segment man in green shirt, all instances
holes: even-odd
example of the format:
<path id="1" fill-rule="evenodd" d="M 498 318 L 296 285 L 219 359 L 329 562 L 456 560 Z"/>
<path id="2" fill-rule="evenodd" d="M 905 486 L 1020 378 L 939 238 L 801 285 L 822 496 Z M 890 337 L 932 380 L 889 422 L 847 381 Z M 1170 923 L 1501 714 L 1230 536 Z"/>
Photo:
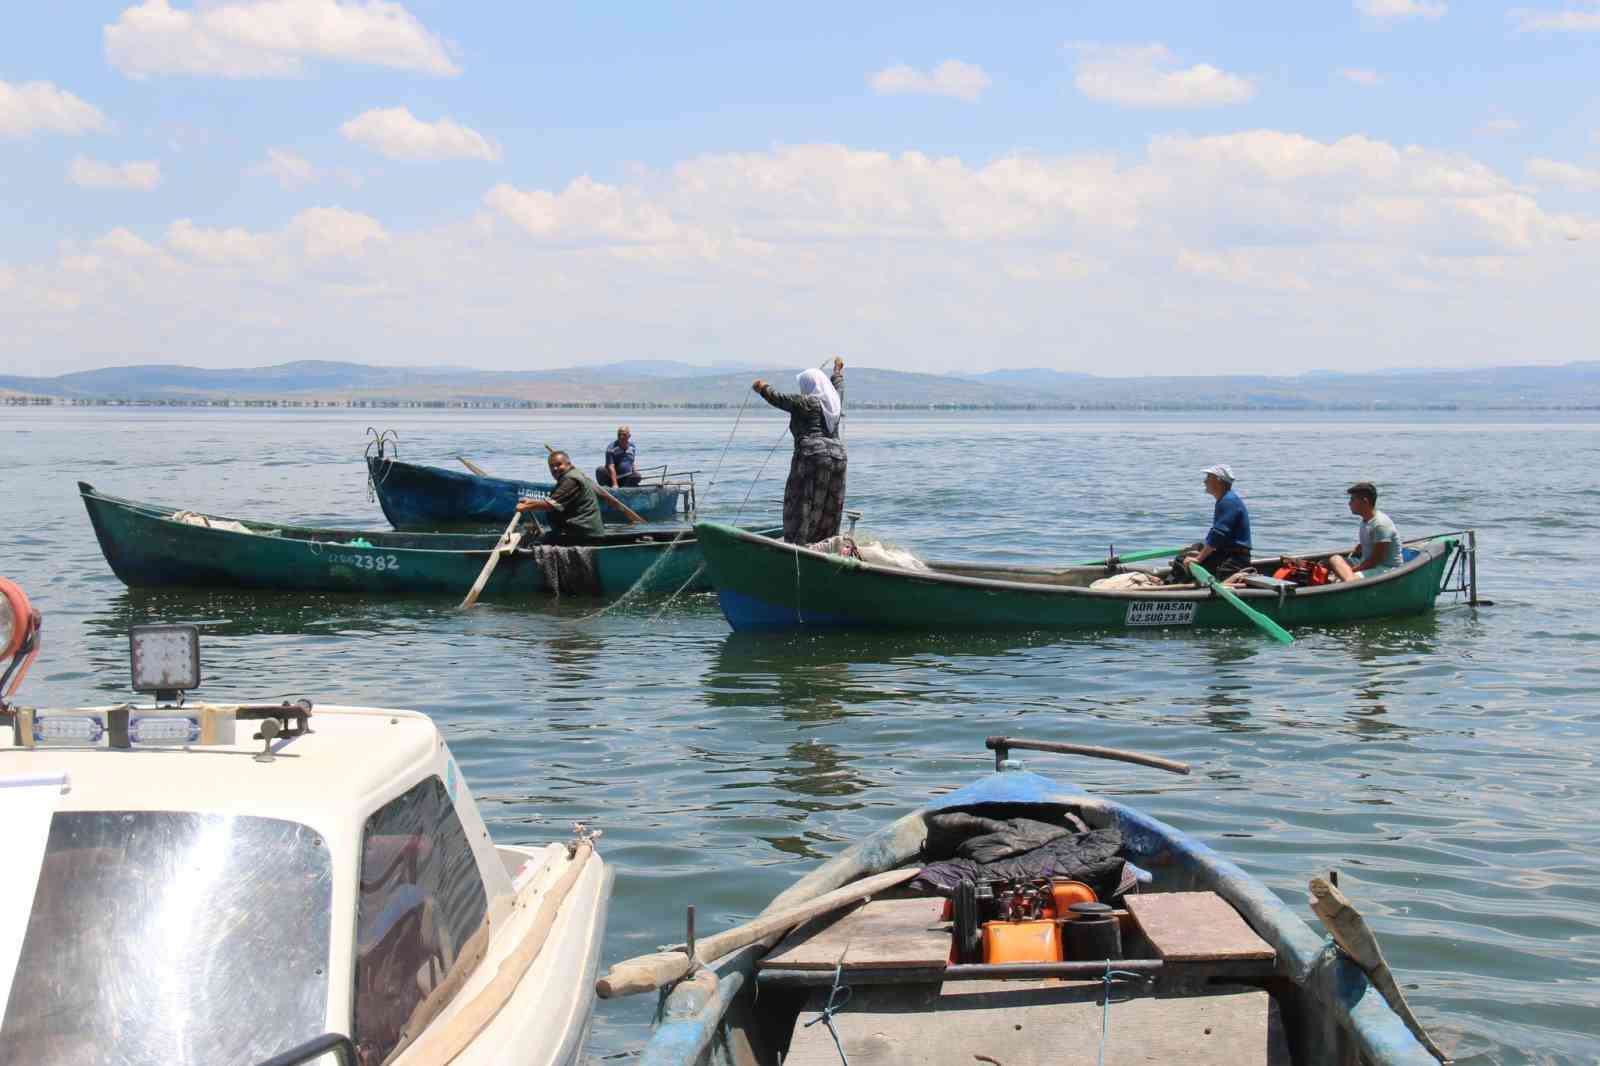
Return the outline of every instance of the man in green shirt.
<path id="1" fill-rule="evenodd" d="M 556 484 L 546 498 L 521 500 L 516 507 L 519 512 L 541 511 L 546 513 L 551 529 L 544 542 L 554 544 L 580 544 L 591 538 L 597 538 L 605 534 L 595 487 L 577 472 L 565 451 L 555 451 L 550 454 L 548 462 L 550 473 Z"/>

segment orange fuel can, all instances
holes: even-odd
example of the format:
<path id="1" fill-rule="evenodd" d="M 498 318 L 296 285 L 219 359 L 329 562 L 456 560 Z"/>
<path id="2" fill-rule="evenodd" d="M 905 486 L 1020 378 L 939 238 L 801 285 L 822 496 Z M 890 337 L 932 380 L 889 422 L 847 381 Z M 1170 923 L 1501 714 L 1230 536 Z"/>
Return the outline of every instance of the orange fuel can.
<path id="1" fill-rule="evenodd" d="M 983 924 L 984 962 L 988 964 L 1062 961 L 1063 955 L 1058 923 L 1049 919 L 1019 921 L 990 921 Z"/>
<path id="2" fill-rule="evenodd" d="M 1096 895 L 1090 886 L 1079 881 L 1067 880 L 1054 880 L 1051 885 L 1054 915 L 1065 920 L 1071 916 L 1070 908 L 1072 904 L 1098 902 Z"/>

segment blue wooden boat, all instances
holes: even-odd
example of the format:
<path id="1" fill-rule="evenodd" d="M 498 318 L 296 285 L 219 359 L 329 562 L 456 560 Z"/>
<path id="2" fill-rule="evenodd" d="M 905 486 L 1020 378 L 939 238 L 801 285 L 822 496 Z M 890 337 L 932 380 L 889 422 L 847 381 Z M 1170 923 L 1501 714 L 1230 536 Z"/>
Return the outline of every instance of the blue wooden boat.
<path id="1" fill-rule="evenodd" d="M 1188 772 L 1180 763 L 1109 749 L 991 736 L 997 771 L 934 800 L 853 844 L 777 896 L 750 925 L 696 940 L 692 923 L 683 945 L 618 964 L 596 984 L 601 997 L 665 987 L 654 1030 L 637 1061 L 639 1066 L 884 1064 L 1075 1063 L 1106 1063 L 1180 1062 L 1187 1066 L 1427 1066 L 1435 1060 L 1380 989 L 1393 987 L 1385 964 L 1369 975 L 1257 880 L 1191 836 L 1134 808 L 1024 770 L 1010 752 L 1019 748 L 1088 755 Z M 1033 883 L 961 878 L 941 914 L 943 888 L 929 892 L 930 864 L 968 846 L 982 833 L 992 849 L 995 823 L 1022 818 L 1072 828 L 1053 870 L 1069 870 L 1075 847 L 1098 847 L 1094 874 L 1075 890 L 1058 877 Z M 1093 916 L 1099 928 L 1076 926 L 1078 912 L 1053 913 L 1047 900 L 1075 899 L 1091 880 L 1112 912 Z M 1016 960 L 1050 939 L 1053 924 L 1057 961 Z M 1107 944 L 1107 921 L 1118 931 Z"/>
<path id="2" fill-rule="evenodd" d="M 388 456 L 374 454 L 367 457 L 369 479 L 385 516 L 396 530 L 502 529 L 509 521 L 520 498 L 547 496 L 554 486 L 553 482 L 504 479 L 403 462 Z M 648 522 L 669 522 L 693 509 L 693 482 L 665 482 L 607 490 Z M 626 516 L 601 499 L 602 518 L 608 525 L 628 522 Z"/>
<path id="3" fill-rule="evenodd" d="M 500 533 L 428 533 L 312 528 L 203 514 L 109 496 L 80 481 L 79 490 L 107 563 L 124 583 L 133 587 L 184 586 L 364 593 L 388 596 L 463 596 L 500 540 Z M 555 592 L 616 597 L 639 585 L 642 593 L 661 594 L 710 588 L 692 532 L 681 528 L 615 532 L 583 547 L 520 546 L 501 560 L 482 595 L 486 601 Z"/>

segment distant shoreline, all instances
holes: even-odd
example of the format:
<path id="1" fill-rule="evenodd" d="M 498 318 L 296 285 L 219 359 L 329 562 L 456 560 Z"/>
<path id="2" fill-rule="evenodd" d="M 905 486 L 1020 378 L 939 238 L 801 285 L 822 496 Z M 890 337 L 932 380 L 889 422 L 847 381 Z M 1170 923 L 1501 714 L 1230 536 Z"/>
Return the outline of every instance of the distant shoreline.
<path id="1" fill-rule="evenodd" d="M 218 399 L 84 398 L 13 396 L 0 396 L 0 407 L 241 409 L 446 410 L 610 411 L 657 411 L 680 412 L 736 410 L 740 405 L 721 401 L 669 403 L 646 401 L 603 401 L 575 402 L 435 400 L 342 400 L 286 398 Z M 1327 403 L 1216 403 L 1212 402 L 1118 403 L 1031 403 L 997 404 L 936 402 L 922 403 L 888 403 L 865 401 L 852 404 L 852 409 L 860 411 L 944 413 L 993 412 L 1080 412 L 1084 413 L 1259 412 L 1275 413 L 1362 412 L 1475 413 L 1511 412 L 1598 412 L 1600 404 Z"/>

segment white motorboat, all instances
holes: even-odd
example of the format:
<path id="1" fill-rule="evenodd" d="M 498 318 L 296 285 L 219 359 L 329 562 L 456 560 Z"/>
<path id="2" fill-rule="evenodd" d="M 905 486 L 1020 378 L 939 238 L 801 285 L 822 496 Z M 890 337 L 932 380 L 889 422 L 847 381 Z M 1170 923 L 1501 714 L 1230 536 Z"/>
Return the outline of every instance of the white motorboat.
<path id="1" fill-rule="evenodd" d="M 568 842 L 529 847 L 493 843 L 451 752 L 431 719 L 411 710 L 298 703 L 229 706 L 182 702 L 199 681 L 198 640 L 191 626 L 152 626 L 132 633 L 135 689 L 157 693 L 150 706 L 36 709 L 0 703 L 0 876 L 9 900 L 0 913 L 0 1065 L 65 1066 L 100 1063 L 194 1066 L 561 1064 L 577 1061 L 592 1013 L 593 985 L 613 875 L 581 827 Z M 28 612 L 0 587 L 0 652 L 26 663 Z"/>

